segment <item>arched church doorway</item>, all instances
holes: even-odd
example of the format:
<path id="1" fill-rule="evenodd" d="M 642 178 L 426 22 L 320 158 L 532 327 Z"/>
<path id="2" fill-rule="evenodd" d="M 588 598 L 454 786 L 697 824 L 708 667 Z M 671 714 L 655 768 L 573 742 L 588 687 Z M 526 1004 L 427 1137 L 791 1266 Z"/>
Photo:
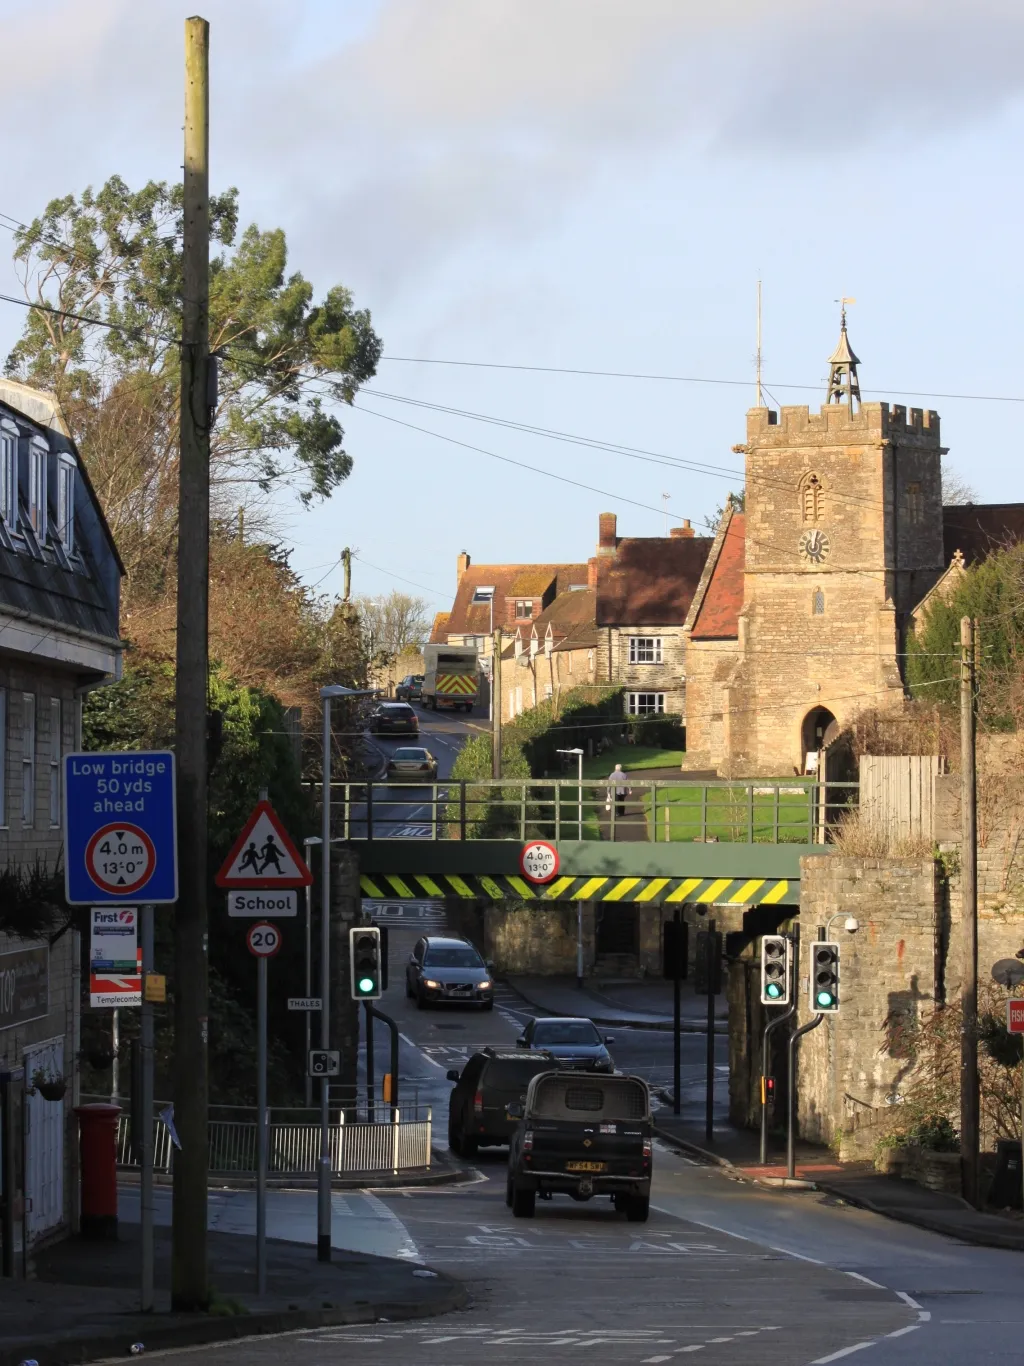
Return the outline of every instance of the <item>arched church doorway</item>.
<path id="1" fill-rule="evenodd" d="M 836 719 L 833 713 L 822 705 L 812 709 L 805 717 L 802 728 L 802 747 L 805 771 L 809 770 L 817 772 L 819 760 L 810 756 L 819 756 L 836 734 Z"/>

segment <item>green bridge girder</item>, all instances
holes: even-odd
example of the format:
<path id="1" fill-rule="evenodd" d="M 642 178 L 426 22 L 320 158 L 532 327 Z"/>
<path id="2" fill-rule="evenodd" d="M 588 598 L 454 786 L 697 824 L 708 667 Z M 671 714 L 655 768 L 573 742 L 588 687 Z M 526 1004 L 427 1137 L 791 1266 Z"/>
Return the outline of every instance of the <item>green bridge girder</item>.
<path id="1" fill-rule="evenodd" d="M 451 897 L 489 901 L 601 901 L 648 904 L 693 904 L 713 906 L 799 905 L 800 861 L 803 856 L 828 857 L 831 849 L 820 844 L 628 843 L 558 841 L 559 875 L 549 884 L 535 884 L 523 877 L 519 865 L 520 843 L 507 840 L 428 840 L 412 838 L 352 842 L 351 848 L 358 854 L 363 897 L 378 899 L 441 899 Z"/>

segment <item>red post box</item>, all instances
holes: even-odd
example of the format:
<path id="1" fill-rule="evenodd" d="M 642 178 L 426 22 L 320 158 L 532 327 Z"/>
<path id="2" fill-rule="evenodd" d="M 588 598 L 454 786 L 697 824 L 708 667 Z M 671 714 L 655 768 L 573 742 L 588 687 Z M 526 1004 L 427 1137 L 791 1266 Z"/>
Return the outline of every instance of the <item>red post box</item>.
<path id="1" fill-rule="evenodd" d="M 121 1108 L 113 1104 L 96 1103 L 75 1107 L 80 1129 L 81 1176 L 81 1233 L 83 1238 L 97 1240 L 116 1240 L 118 1236 L 117 1203 L 117 1127 Z"/>

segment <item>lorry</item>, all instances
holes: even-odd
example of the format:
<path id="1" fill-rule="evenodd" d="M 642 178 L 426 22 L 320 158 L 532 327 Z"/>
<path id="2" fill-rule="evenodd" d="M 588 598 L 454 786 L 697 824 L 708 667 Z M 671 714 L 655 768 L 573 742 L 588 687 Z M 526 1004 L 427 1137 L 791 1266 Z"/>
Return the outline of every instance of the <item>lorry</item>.
<path id="1" fill-rule="evenodd" d="M 424 647 L 424 674 L 422 686 L 422 706 L 436 710 L 446 707 L 456 710 L 471 711 L 479 693 L 480 665 L 476 647 L 467 645 L 429 644 Z"/>
<path id="2" fill-rule="evenodd" d="M 510 1140 L 506 1202 L 518 1219 L 534 1216 L 536 1198 L 549 1199 L 555 1194 L 566 1194 L 578 1202 L 605 1195 L 630 1222 L 646 1222 L 649 1214 L 653 1140 L 649 1090 L 642 1078 L 620 1074 L 607 1076 L 567 1069 L 535 1075 L 528 1085 L 524 1101 L 507 1103 L 507 1114 L 519 1123 Z"/>

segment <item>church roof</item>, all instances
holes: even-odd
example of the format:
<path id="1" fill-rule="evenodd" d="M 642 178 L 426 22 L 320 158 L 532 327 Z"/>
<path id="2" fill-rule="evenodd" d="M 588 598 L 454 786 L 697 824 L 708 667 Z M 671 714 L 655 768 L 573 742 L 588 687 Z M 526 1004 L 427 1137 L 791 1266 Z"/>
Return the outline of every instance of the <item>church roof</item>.
<path id="1" fill-rule="evenodd" d="M 943 507 L 943 533 L 945 558 L 947 563 L 951 562 L 956 551 L 960 551 L 968 565 L 984 560 L 996 550 L 1024 541 L 1024 503 L 1003 503 L 983 505 L 968 504 Z"/>
<path id="2" fill-rule="evenodd" d="M 738 635 L 738 618 L 744 598 L 745 532 L 745 517 L 743 513 L 732 512 L 716 540 L 717 556 L 713 550 L 714 562 L 691 631 L 691 640 L 735 639 Z"/>

